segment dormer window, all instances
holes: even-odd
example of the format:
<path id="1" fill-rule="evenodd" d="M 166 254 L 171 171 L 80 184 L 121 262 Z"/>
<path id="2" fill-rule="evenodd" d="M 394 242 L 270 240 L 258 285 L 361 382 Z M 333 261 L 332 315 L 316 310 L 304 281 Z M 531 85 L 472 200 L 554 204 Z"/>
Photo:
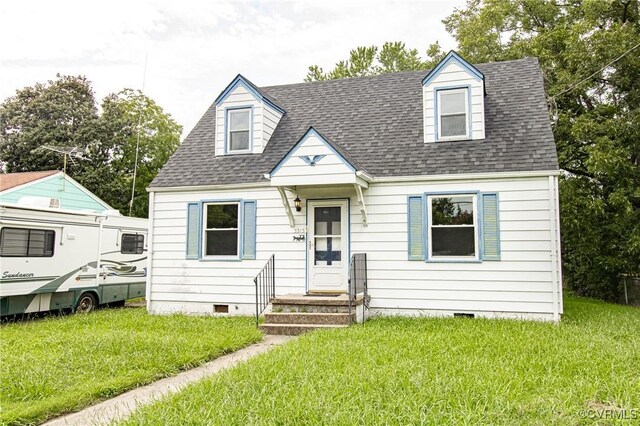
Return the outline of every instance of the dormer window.
<path id="1" fill-rule="evenodd" d="M 437 90 L 438 126 L 438 140 L 469 139 L 469 88 L 456 88 L 454 89 L 445 89 Z"/>
<path id="2" fill-rule="evenodd" d="M 216 108 L 215 119 L 215 156 L 242 154 L 259 154 L 263 152 L 285 111 L 269 95 L 239 74 L 220 94 L 215 101 Z"/>
<path id="3" fill-rule="evenodd" d="M 251 108 L 242 108 L 240 109 L 231 109 L 227 110 L 227 121 L 228 125 L 227 134 L 227 152 L 232 153 L 250 152 L 251 115 Z"/>
<path id="4" fill-rule="evenodd" d="M 423 88 L 423 112 L 424 140 L 426 144 L 441 141 L 466 140 L 480 140 L 485 139 L 485 99 L 484 76 L 481 72 L 454 52 L 452 51 L 422 79 Z"/>

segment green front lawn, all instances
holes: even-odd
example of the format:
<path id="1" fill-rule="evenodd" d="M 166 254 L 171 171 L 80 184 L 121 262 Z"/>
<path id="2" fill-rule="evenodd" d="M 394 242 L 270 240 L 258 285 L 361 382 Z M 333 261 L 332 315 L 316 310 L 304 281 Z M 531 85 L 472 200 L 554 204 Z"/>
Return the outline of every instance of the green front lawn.
<path id="1" fill-rule="evenodd" d="M 438 424 L 590 424 L 594 420 L 584 417 L 599 415 L 619 416 L 640 419 L 640 309 L 568 297 L 562 325 L 509 320 L 380 318 L 343 330 L 315 332 L 302 337 L 231 370 L 190 386 L 184 391 L 140 410 L 124 423 L 131 425 L 262 424 Z"/>
<path id="2" fill-rule="evenodd" d="M 61 316 L 4 325 L 0 326 L 0 424 L 33 424 L 62 413 L 77 410 L 100 400 L 115 396 L 127 390 L 197 365 L 262 339 L 252 319 L 244 317 L 226 318 L 198 317 L 178 315 L 166 316 L 150 316 L 141 308 L 107 309 L 84 315 Z"/>

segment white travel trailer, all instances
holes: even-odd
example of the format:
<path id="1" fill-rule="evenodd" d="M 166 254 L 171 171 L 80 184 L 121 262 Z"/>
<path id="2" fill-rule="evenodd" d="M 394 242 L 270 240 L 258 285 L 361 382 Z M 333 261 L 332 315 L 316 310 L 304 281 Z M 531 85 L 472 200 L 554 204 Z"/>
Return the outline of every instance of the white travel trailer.
<path id="1" fill-rule="evenodd" d="M 73 211 L 39 206 L 35 203 L 0 204 L 0 316 L 70 308 L 80 311 L 90 311 L 100 304 L 122 305 L 126 299 L 144 296 L 147 270 L 147 220 L 122 216 L 116 211 L 102 213 Z"/>

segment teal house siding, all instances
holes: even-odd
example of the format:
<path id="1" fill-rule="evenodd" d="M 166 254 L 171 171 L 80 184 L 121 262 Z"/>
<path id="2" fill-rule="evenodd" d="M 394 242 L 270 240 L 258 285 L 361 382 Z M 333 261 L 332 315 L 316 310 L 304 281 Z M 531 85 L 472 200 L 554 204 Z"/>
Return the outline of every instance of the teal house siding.
<path id="1" fill-rule="evenodd" d="M 0 194 L 0 202 L 7 203 L 17 203 L 23 196 L 32 196 L 39 197 L 56 198 L 60 200 L 60 208 L 67 210 L 103 212 L 112 208 L 74 180 L 60 173 L 46 178 L 40 179 L 13 189 L 10 189 Z"/>

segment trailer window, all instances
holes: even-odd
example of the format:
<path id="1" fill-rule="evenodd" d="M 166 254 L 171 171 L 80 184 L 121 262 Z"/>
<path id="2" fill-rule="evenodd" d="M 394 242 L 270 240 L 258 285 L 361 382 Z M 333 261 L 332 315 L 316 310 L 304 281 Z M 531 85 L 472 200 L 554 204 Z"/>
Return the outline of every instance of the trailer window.
<path id="1" fill-rule="evenodd" d="M 121 242 L 121 253 L 126 254 L 142 254 L 144 247 L 144 234 L 123 234 Z"/>
<path id="2" fill-rule="evenodd" d="M 10 228 L 4 227 L 0 232 L 0 256 L 5 257 L 52 257 L 54 253 L 55 232 L 52 230 L 28 229 L 24 228 Z"/>

